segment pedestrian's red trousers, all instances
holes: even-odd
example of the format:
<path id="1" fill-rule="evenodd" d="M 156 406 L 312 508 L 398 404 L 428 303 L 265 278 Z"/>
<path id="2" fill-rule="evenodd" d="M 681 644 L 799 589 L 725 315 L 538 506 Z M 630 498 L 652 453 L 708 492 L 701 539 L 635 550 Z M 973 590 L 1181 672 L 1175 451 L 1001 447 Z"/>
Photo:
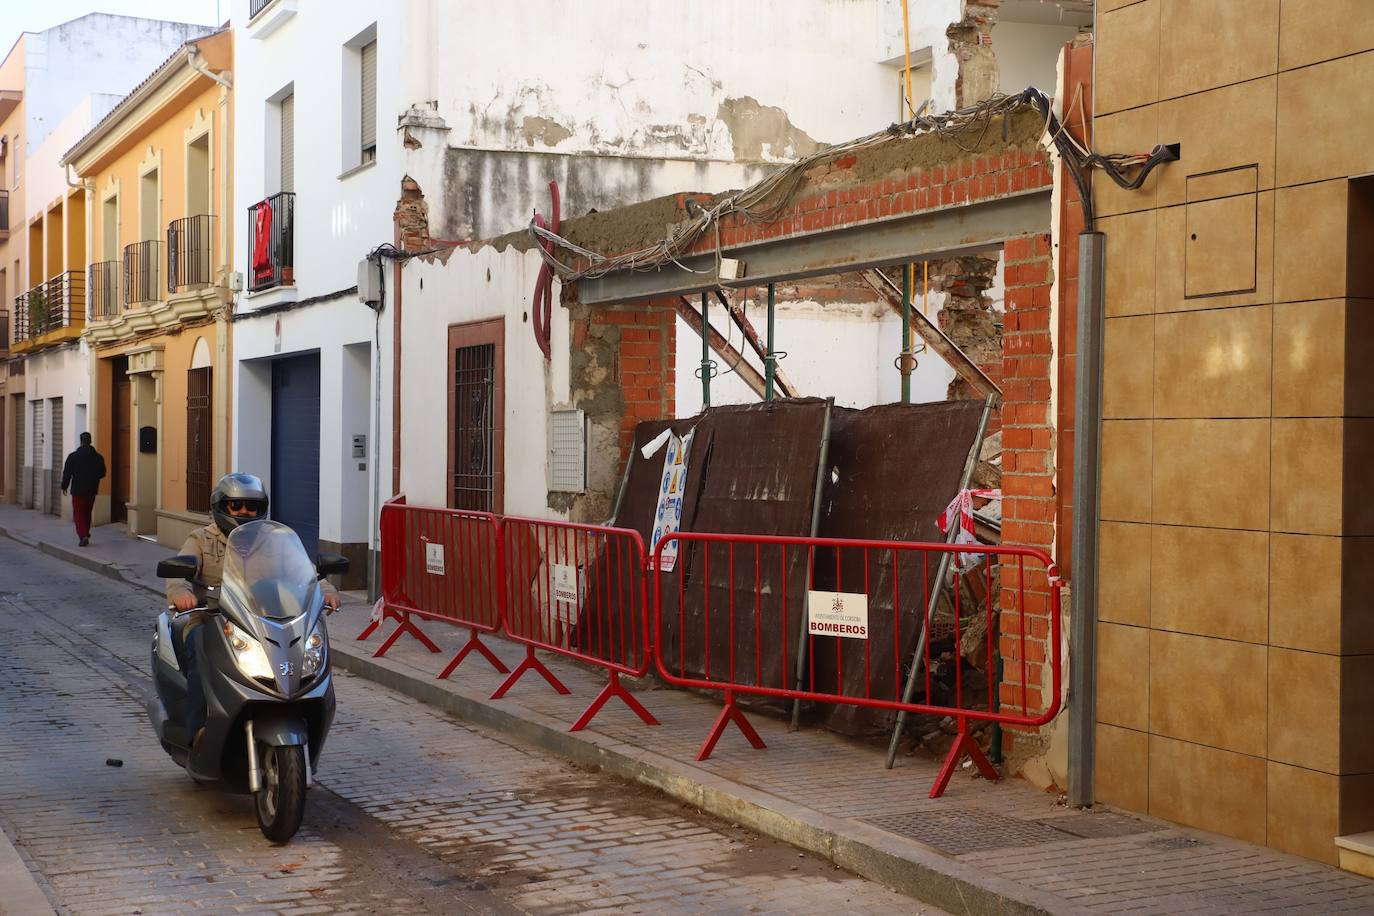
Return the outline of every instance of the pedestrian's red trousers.
<path id="1" fill-rule="evenodd" d="M 92 511 L 95 497 L 86 497 L 72 494 L 72 501 L 74 521 L 78 537 L 83 539 L 89 538 L 92 518 Z"/>

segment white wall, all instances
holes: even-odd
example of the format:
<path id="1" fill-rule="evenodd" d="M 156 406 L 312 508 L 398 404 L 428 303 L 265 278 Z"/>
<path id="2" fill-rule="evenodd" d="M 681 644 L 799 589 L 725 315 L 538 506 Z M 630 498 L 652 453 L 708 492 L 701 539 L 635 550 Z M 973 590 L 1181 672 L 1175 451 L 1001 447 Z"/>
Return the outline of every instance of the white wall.
<path id="1" fill-rule="evenodd" d="M 913 55 L 926 48 L 930 49 L 932 61 L 932 109 L 940 113 L 955 108 L 955 88 L 958 72 L 958 63 L 949 51 L 946 30 L 951 23 L 961 20 L 963 13 L 963 0 L 881 0 L 879 17 L 878 58 L 897 68 L 903 67 L 903 3 L 906 3 L 910 41 L 909 48 Z"/>
<path id="2" fill-rule="evenodd" d="M 269 360 L 318 350 L 321 362 L 320 538 L 340 543 L 369 542 L 373 472 L 381 473 L 381 498 L 391 496 L 391 313 L 388 309 L 377 328 L 374 314 L 351 294 L 330 297 L 357 284 L 357 263 L 376 247 L 393 241 L 393 211 L 399 192 L 401 161 L 396 135 L 397 95 L 403 63 L 399 22 L 418 0 L 389 3 L 306 0 L 282 27 L 263 38 L 250 23 L 248 0 L 234 0 L 234 196 L 235 267 L 248 282 L 251 276 L 247 216 L 249 206 L 280 191 L 279 150 L 270 104 L 286 86 L 294 90 L 294 287 L 239 295 L 235 307 L 240 316 L 232 326 L 236 362 L 233 465 L 270 481 L 271 377 Z M 349 172 L 355 144 L 344 144 L 353 111 L 343 100 L 357 93 L 345 80 L 346 45 L 372 27 L 377 39 L 377 155 L 374 163 Z M 379 361 L 383 387 L 382 442 L 375 442 L 374 383 Z M 351 455 L 351 435 L 369 436 L 365 471 Z M 283 306 L 317 297 L 324 301 L 254 318 L 247 315 L 266 306 Z M 379 333 L 381 360 L 377 358 L 375 338 Z"/>
<path id="3" fill-rule="evenodd" d="M 779 303 L 775 313 L 775 349 L 788 355 L 779 361 L 779 368 L 798 388 L 799 396 L 834 397 L 840 406 L 861 408 L 900 400 L 900 375 L 894 364 L 901 347 L 900 318 L 887 305 L 802 301 Z M 676 414 L 680 417 L 694 416 L 702 409 L 702 384 L 696 373 L 701 363 L 701 339 L 680 318 L 677 324 L 677 357 Z M 912 401 L 918 402 L 943 400 L 954 371 L 933 354 L 919 356 L 912 382 Z M 712 405 L 754 403 L 761 399 L 735 374 L 727 374 L 731 364 L 713 351 L 717 372 L 711 383 Z M 712 326 L 738 349 L 746 349 L 738 329 L 727 319 L 722 308 L 712 308 Z M 766 306 L 750 307 L 747 314 L 761 336 L 766 334 Z M 749 351 L 747 361 L 762 373 L 762 363 Z M 931 316 L 938 312 L 938 297 L 931 296 Z"/>
<path id="4" fill-rule="evenodd" d="M 1077 27 L 1001 21 L 995 26 L 993 32 L 993 47 L 998 63 L 1002 92 L 1016 93 L 1032 85 L 1052 97 L 1056 93 L 1058 57 L 1063 47 L 1079 33 Z"/>
<path id="5" fill-rule="evenodd" d="M 343 444 L 358 428 L 361 410 L 366 410 L 366 430 L 371 442 L 372 422 L 371 398 L 364 401 L 364 407 L 345 400 L 344 391 L 357 391 L 358 385 L 349 372 L 356 369 L 356 345 L 371 358 L 373 335 L 373 313 L 352 297 L 324 306 L 235 321 L 235 391 L 233 468 L 260 476 L 271 490 L 271 359 L 319 351 L 321 385 L 319 537 L 339 543 L 358 543 L 368 541 L 367 512 L 369 504 L 372 458 L 365 473 L 357 471 L 357 463 Z M 389 496 L 389 463 L 383 477 L 383 498 Z M 389 427 L 384 425 L 384 441 L 389 442 Z"/>
<path id="6" fill-rule="evenodd" d="M 406 267 L 403 291 L 405 354 L 402 364 L 402 427 L 403 433 L 401 490 L 412 503 L 442 506 L 448 503 L 446 472 L 449 428 L 446 384 L 448 360 L 448 325 L 504 316 L 505 450 L 505 512 L 509 515 L 553 516 L 547 505 L 547 419 L 549 406 L 567 405 L 569 398 L 569 322 L 566 308 L 553 308 L 552 360 L 546 364 L 523 314 L 528 311 L 531 288 L 540 260 L 536 253 L 484 246 L 475 251 L 457 250 L 445 262 L 414 260 Z"/>
<path id="7" fill-rule="evenodd" d="M 184 42 L 213 30 L 206 26 L 94 12 L 42 32 L 28 33 L 25 39 L 25 114 L 27 123 L 26 154 L 31 155 L 75 106 L 91 93 L 127 94 L 149 75 Z"/>

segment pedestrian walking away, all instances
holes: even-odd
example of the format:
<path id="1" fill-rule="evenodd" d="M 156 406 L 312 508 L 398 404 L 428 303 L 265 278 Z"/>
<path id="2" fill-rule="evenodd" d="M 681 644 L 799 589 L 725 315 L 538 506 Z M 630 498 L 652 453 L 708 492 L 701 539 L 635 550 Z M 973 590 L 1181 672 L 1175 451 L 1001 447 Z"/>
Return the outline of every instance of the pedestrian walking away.
<path id="1" fill-rule="evenodd" d="M 82 432 L 80 436 L 80 446 L 66 457 L 60 489 L 65 496 L 70 489 L 74 523 L 79 540 L 79 546 L 86 547 L 89 543 L 92 511 L 100 480 L 106 476 L 106 467 L 104 459 L 92 444 L 92 438 L 90 432 Z"/>

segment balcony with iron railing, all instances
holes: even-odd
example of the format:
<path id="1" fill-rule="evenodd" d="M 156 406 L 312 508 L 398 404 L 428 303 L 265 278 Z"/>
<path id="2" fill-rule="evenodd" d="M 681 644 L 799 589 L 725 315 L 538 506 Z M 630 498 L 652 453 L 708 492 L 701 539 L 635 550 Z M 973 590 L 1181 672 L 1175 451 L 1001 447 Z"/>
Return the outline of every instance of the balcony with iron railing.
<path id="1" fill-rule="evenodd" d="M 90 307 L 90 318 L 94 321 L 106 321 L 114 319 L 120 314 L 122 302 L 119 288 L 120 262 L 115 260 L 93 262 L 88 269 L 88 292 Z"/>
<path id="2" fill-rule="evenodd" d="M 158 276 L 159 270 L 159 243 L 155 240 L 148 240 L 127 245 L 123 250 L 123 304 L 125 308 L 145 306 L 162 300 Z"/>
<path id="3" fill-rule="evenodd" d="M 79 337 L 84 326 L 86 314 L 86 293 L 85 274 L 80 271 L 66 271 L 57 275 L 16 297 L 14 347 L 15 352 L 22 352 L 64 342 Z"/>
<path id="4" fill-rule="evenodd" d="M 213 226 L 212 217 L 208 215 L 197 215 L 172 221 L 167 228 L 167 288 L 169 293 L 174 294 L 182 290 L 199 289 L 210 285 L 213 279 L 212 250 Z"/>
<path id="5" fill-rule="evenodd" d="M 250 207 L 248 215 L 249 292 L 257 292 L 277 287 L 294 285 L 294 238 L 293 234 L 294 192 L 281 192 Z"/>

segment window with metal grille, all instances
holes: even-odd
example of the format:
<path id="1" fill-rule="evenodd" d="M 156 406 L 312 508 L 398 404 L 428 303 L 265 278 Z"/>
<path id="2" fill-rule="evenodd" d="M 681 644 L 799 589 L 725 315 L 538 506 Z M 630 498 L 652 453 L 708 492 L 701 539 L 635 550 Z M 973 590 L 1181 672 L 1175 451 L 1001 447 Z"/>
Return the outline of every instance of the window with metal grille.
<path id="1" fill-rule="evenodd" d="M 495 440 L 495 344 L 458 347 L 454 352 L 453 384 L 454 388 L 452 506 L 459 509 L 493 511 L 494 502 Z"/>
<path id="2" fill-rule="evenodd" d="M 360 50 L 361 89 L 360 93 L 361 143 L 361 162 L 365 163 L 374 161 L 376 157 L 376 110 L 377 44 L 375 40 L 363 46 Z"/>
<path id="3" fill-rule="evenodd" d="M 212 368 L 207 367 L 188 370 L 187 407 L 187 511 L 207 512 L 210 508 L 212 427 L 211 422 L 212 403 L 211 394 Z"/>

